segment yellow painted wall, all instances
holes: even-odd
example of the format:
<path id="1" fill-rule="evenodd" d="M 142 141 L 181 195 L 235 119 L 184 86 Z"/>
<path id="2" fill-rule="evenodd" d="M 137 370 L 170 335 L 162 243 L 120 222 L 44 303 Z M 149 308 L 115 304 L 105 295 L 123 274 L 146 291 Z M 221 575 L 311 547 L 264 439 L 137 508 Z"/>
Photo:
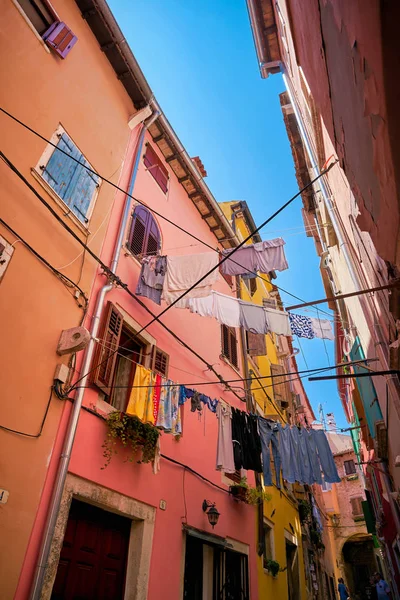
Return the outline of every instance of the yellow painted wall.
<path id="1" fill-rule="evenodd" d="M 298 544 L 299 564 L 300 600 L 307 600 L 300 521 L 296 504 L 285 490 L 281 491 L 274 486 L 265 488 L 265 490 L 272 498 L 264 503 L 264 517 L 273 529 L 273 559 L 277 561 L 282 568 L 286 568 L 286 547 L 285 536 L 289 537 L 294 536 Z M 286 421 L 285 411 L 281 411 L 274 399 L 272 380 L 267 377 L 271 374 L 270 364 L 279 364 L 274 334 L 267 334 L 266 339 L 267 354 L 265 356 L 250 358 L 248 362 L 249 370 L 258 369 L 258 375 L 266 378 L 259 381 L 255 379 L 252 383 L 252 393 L 263 414 Z M 288 600 L 287 570 L 280 572 L 275 578 L 264 568 L 263 557 L 258 557 L 257 563 L 259 590 L 259 599 L 274 598 L 281 600 Z M 245 283 L 241 282 L 241 296 L 243 300 L 262 305 L 263 298 L 268 298 L 272 287 L 267 274 L 262 275 L 266 282 L 257 277 L 257 289 L 252 296 Z M 240 217 L 235 220 L 236 231 L 239 239 L 243 239 L 249 235 L 249 230 L 244 218 Z M 221 207 L 227 218 L 231 221 L 231 204 L 237 203 L 221 203 Z M 262 385 L 265 389 L 260 389 Z"/>

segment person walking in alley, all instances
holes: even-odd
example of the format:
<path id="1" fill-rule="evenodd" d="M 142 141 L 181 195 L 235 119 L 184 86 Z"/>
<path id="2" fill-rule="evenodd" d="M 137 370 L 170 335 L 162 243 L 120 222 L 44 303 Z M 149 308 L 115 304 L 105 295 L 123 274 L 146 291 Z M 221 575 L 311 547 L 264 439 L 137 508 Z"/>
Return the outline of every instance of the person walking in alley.
<path id="1" fill-rule="evenodd" d="M 339 596 L 340 600 L 346 600 L 349 598 L 349 594 L 345 584 L 343 578 L 339 578 L 338 581 L 338 588 Z"/>
<path id="2" fill-rule="evenodd" d="M 392 596 L 389 586 L 386 581 L 382 578 L 382 576 L 378 571 L 374 576 L 375 586 L 377 594 L 377 599 L 380 600 L 391 600 Z"/>

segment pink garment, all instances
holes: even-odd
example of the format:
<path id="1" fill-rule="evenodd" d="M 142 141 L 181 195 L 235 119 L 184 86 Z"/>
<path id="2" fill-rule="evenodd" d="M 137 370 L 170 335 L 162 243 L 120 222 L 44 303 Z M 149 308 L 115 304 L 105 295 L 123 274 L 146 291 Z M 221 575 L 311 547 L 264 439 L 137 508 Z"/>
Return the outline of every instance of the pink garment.
<path id="1" fill-rule="evenodd" d="M 218 430 L 217 452 L 216 469 L 223 471 L 226 473 L 235 473 L 235 468 L 233 451 L 232 432 L 232 427 L 231 422 L 232 416 L 231 407 L 220 399 L 217 406 Z"/>

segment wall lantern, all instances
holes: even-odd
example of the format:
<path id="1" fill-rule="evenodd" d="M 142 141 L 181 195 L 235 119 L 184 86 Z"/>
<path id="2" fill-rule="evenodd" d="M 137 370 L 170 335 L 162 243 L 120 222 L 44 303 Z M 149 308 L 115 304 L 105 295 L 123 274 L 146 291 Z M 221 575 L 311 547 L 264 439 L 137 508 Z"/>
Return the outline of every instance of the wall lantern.
<path id="1" fill-rule="evenodd" d="M 209 522 L 214 530 L 214 526 L 218 523 L 218 521 L 220 514 L 217 509 L 214 503 L 204 500 L 202 506 L 203 511 L 207 514 Z"/>

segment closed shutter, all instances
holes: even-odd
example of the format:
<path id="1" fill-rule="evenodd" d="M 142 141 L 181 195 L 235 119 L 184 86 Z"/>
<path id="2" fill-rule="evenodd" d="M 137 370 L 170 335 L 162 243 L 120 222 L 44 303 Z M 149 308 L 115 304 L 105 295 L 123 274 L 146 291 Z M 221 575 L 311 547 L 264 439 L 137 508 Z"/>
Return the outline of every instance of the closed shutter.
<path id="1" fill-rule="evenodd" d="M 54 22 L 42 37 L 57 55 L 64 59 L 70 51 L 77 41 L 77 38 L 64 22 Z"/>
<path id="2" fill-rule="evenodd" d="M 283 376 L 281 376 L 284 372 L 284 367 L 280 365 L 271 364 L 271 369 L 272 381 L 275 398 L 281 402 L 284 401 L 288 401 L 288 397 L 286 397 L 286 386 L 285 381 Z"/>
<path id="3" fill-rule="evenodd" d="M 157 255 L 160 249 L 160 233 L 156 222 L 149 211 L 145 208 L 141 206 L 137 206 L 134 211 L 128 239 L 128 249 L 136 256 Z"/>
<path id="4" fill-rule="evenodd" d="M 119 346 L 123 323 L 123 319 L 122 315 L 113 304 L 109 301 L 107 308 L 99 342 L 94 356 L 93 365 L 93 383 L 99 386 L 105 394 L 110 395 L 113 380 L 118 348 Z"/>
<path id="5" fill-rule="evenodd" d="M 152 367 L 154 371 L 166 377 L 167 377 L 168 373 L 169 358 L 168 354 L 157 348 L 154 345 L 152 350 L 153 356 Z"/>
<path id="6" fill-rule="evenodd" d="M 48 161 L 47 165 L 41 167 L 42 171 L 42 176 L 82 222 L 88 222 L 87 213 L 96 188 L 99 184 L 99 177 L 87 170 L 87 167 L 91 168 L 89 164 L 67 134 L 63 133 L 60 138 L 56 148 Z M 67 152 L 70 156 L 63 153 Z"/>
<path id="7" fill-rule="evenodd" d="M 350 461 L 344 461 L 344 467 L 346 475 L 348 475 L 355 474 L 356 472 L 355 464 L 353 460 L 348 460 Z"/>
<path id="8" fill-rule="evenodd" d="M 256 293 L 257 289 L 257 278 L 251 278 L 250 281 L 250 292 L 252 296 Z"/>
<path id="9" fill-rule="evenodd" d="M 363 512 L 362 505 L 363 498 L 361 497 L 355 497 L 350 499 L 352 510 L 353 517 L 358 517 L 363 516 Z"/>
<path id="10" fill-rule="evenodd" d="M 263 334 L 259 334 L 248 331 L 247 333 L 248 351 L 249 356 L 263 356 L 267 354 L 266 343 L 266 336 Z"/>

